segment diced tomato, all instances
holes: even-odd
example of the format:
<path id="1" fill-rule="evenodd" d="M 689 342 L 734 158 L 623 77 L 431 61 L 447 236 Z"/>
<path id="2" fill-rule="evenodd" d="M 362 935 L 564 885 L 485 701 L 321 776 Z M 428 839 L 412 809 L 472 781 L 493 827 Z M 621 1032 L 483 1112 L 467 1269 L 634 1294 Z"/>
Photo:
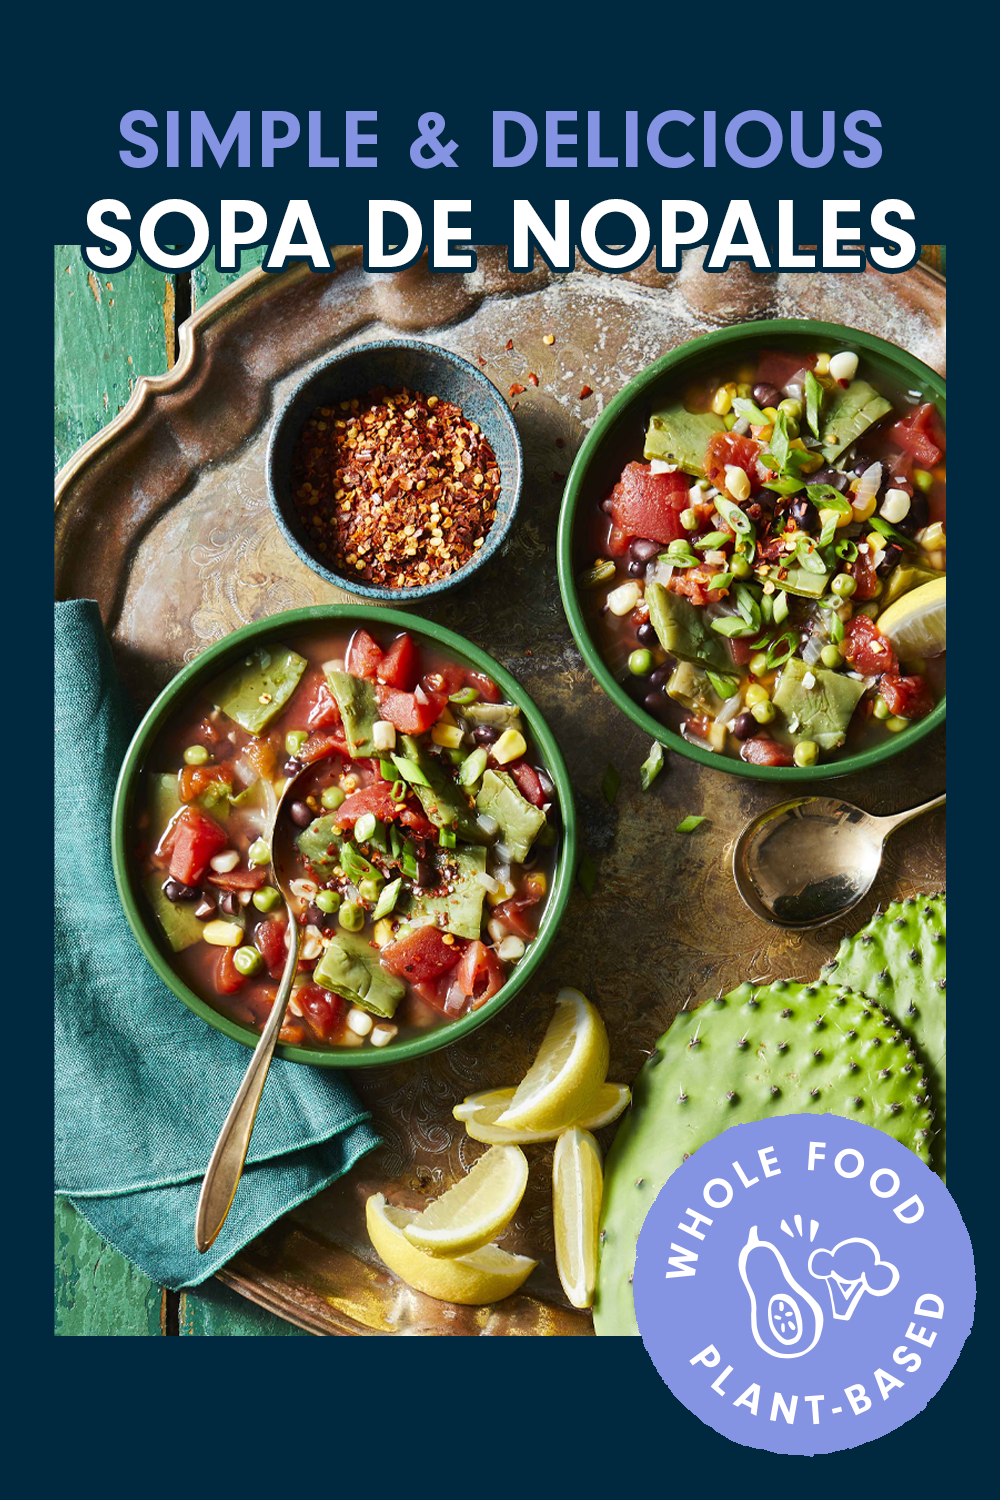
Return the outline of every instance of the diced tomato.
<path id="1" fill-rule="evenodd" d="M 763 350 L 759 353 L 755 383 L 767 383 L 783 389 L 800 370 L 815 363 L 815 356 L 783 350 Z"/>
<path id="2" fill-rule="evenodd" d="M 755 654 L 750 639 L 742 639 L 730 638 L 728 643 L 734 664 L 739 666 L 746 665 L 749 661 L 751 656 Z"/>
<path id="3" fill-rule="evenodd" d="M 709 440 L 703 465 L 706 476 L 715 487 L 726 494 L 726 466 L 733 466 L 743 469 L 750 481 L 752 489 L 757 490 L 769 471 L 759 462 L 760 454 L 765 451 L 762 444 L 755 439 L 730 432 L 715 432 Z"/>
<path id="4" fill-rule="evenodd" d="M 261 866 L 252 869 L 242 870 L 238 869 L 228 872 L 210 874 L 207 882 L 223 890 L 235 892 L 244 891 L 256 891 L 266 883 L 267 872 L 265 867 Z"/>
<path id="5" fill-rule="evenodd" d="M 856 583 L 854 598 L 862 602 L 872 599 L 878 591 L 878 579 L 870 550 L 863 553 L 859 551 L 858 556 L 848 566 L 848 571 Z"/>
<path id="6" fill-rule="evenodd" d="M 923 677 L 919 675 L 901 676 L 894 670 L 883 675 L 879 684 L 879 692 L 893 715 L 909 719 L 915 719 L 925 716 L 934 707 L 934 699 Z"/>
<path id="7" fill-rule="evenodd" d="M 448 993 L 452 982 L 451 977 L 452 970 L 444 975 L 434 979 L 421 982 L 411 982 L 411 987 L 421 1000 L 444 1015 L 446 1006 Z"/>
<path id="8" fill-rule="evenodd" d="M 479 693 L 481 698 L 486 701 L 494 703 L 502 701 L 502 695 L 500 690 L 490 677 L 484 674 L 469 670 L 465 672 L 465 684 L 476 689 Z"/>
<path id="9" fill-rule="evenodd" d="M 462 993 L 471 998 L 473 1009 L 482 1005 L 500 990 L 505 982 L 506 976 L 503 966 L 493 950 L 478 940 L 470 942 L 460 962 L 456 977 Z"/>
<path id="10" fill-rule="evenodd" d="M 723 571 L 718 566 L 701 564 L 691 568 L 675 570 L 666 586 L 670 591 L 687 598 L 695 605 L 701 607 L 710 602 L 715 602 L 722 597 L 726 590 L 711 589 L 711 580 L 715 573 Z"/>
<path id="11" fill-rule="evenodd" d="M 340 996 L 314 984 L 307 984 L 295 990 L 295 1000 L 302 1012 L 304 1020 L 318 1041 L 330 1041 L 339 1028 L 346 1010 L 346 1004 Z"/>
<path id="12" fill-rule="evenodd" d="M 888 435 L 891 442 L 912 455 L 917 464 L 928 471 L 941 462 L 945 449 L 945 437 L 934 403 L 924 403 L 894 425 Z"/>
<path id="13" fill-rule="evenodd" d="M 648 539 L 664 544 L 685 536 L 678 516 L 689 504 L 690 479 L 681 472 L 654 474 L 648 465 L 632 461 L 626 466 L 612 494 L 612 514 L 616 527 L 627 536 Z"/>
<path id="14" fill-rule="evenodd" d="M 346 655 L 346 671 L 355 676 L 366 678 L 373 678 L 383 657 L 383 652 L 376 642 L 366 630 L 359 628 L 352 635 Z"/>
<path id="15" fill-rule="evenodd" d="M 233 780 L 232 768 L 227 762 L 204 765 L 183 765 L 180 771 L 178 781 L 178 792 L 181 802 L 190 803 L 213 785 L 227 785 L 232 788 Z"/>
<path id="16" fill-rule="evenodd" d="M 447 701 L 446 695 L 422 690 L 427 702 L 422 702 L 416 693 L 410 693 L 379 684 L 376 689 L 382 717 L 404 733 L 418 734 L 430 729 L 440 716 Z"/>
<path id="17" fill-rule="evenodd" d="M 525 901 L 516 897 L 497 905 L 493 915 L 506 926 L 510 932 L 526 941 L 530 941 L 536 936 L 537 928 L 533 908 L 537 904 L 536 900 Z"/>
<path id="18" fill-rule="evenodd" d="M 397 637 L 376 667 L 376 675 L 379 682 L 404 691 L 412 691 L 419 677 L 419 661 L 417 649 L 411 635 L 404 633 Z"/>
<path id="19" fill-rule="evenodd" d="M 622 557 L 628 552 L 630 539 L 628 534 L 616 525 L 612 524 L 609 531 L 607 550 L 612 557 Z"/>
<path id="20" fill-rule="evenodd" d="M 349 757 L 350 753 L 347 743 L 341 734 L 316 730 L 299 750 L 296 758 L 307 765 L 335 754 Z"/>
<path id="21" fill-rule="evenodd" d="M 325 681 L 320 681 L 316 687 L 313 701 L 306 713 L 305 721 L 308 728 L 317 729 L 340 725 L 341 715 L 336 700 Z"/>
<path id="22" fill-rule="evenodd" d="M 514 780 L 524 798 L 538 808 L 542 808 L 547 800 L 541 781 L 535 769 L 526 760 L 519 760 L 507 765 L 506 769 Z"/>
<path id="23" fill-rule="evenodd" d="M 178 814 L 173 826 L 173 844 L 169 868 L 170 876 L 188 886 L 199 885 L 208 867 L 210 859 L 228 845 L 229 840 L 226 832 L 217 822 L 195 806 L 187 806 Z"/>
<path id="24" fill-rule="evenodd" d="M 253 736 L 242 749 L 242 755 L 254 768 L 261 777 L 271 780 L 275 767 L 275 754 L 271 747 L 266 741 Z"/>
<path id="25" fill-rule="evenodd" d="M 867 676 L 876 676 L 896 670 L 897 663 L 895 654 L 889 642 L 880 632 L 872 619 L 867 615 L 859 613 L 854 615 L 845 627 L 845 636 L 840 648 L 846 661 L 857 671 Z"/>
<path id="26" fill-rule="evenodd" d="M 390 972 L 415 984 L 436 979 L 455 966 L 461 956 L 461 945 L 456 942 L 449 944 L 445 942 L 443 933 L 437 927 L 425 926 L 381 949 L 380 957 L 383 967 Z"/>
<path id="27" fill-rule="evenodd" d="M 400 802 L 393 798 L 391 783 L 380 780 L 348 796 L 336 814 L 336 823 L 340 828 L 352 829 L 360 817 L 368 813 L 385 822 L 397 821 L 412 829 L 420 837 L 431 837 L 435 831 L 435 827 L 406 801 Z"/>
<path id="28" fill-rule="evenodd" d="M 215 973 L 215 986 L 218 993 L 223 994 L 232 994 L 238 992 L 246 981 L 246 977 L 236 968 L 234 961 L 235 948 L 225 947 L 220 952 Z"/>
<path id="29" fill-rule="evenodd" d="M 740 756 L 743 760 L 752 764 L 771 766 L 791 766 L 794 762 L 793 747 L 763 736 L 745 740 L 740 749 Z"/>
<path id="30" fill-rule="evenodd" d="M 282 917 L 271 917 L 258 924 L 254 934 L 254 940 L 272 977 L 279 978 L 283 972 L 287 955 L 286 938 L 286 920 Z"/>

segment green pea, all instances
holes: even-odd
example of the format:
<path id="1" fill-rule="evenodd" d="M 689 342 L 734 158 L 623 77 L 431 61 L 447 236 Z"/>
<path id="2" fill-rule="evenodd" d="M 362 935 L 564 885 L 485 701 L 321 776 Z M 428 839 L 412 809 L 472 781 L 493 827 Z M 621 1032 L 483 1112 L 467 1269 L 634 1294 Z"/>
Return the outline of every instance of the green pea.
<path id="1" fill-rule="evenodd" d="M 762 676 L 767 672 L 768 668 L 767 657 L 766 652 L 758 652 L 750 658 L 748 665 L 751 673 L 755 676 Z"/>
<path id="2" fill-rule="evenodd" d="M 691 508 L 687 508 L 680 512 L 680 521 L 683 528 L 689 531 L 694 531 L 698 525 L 698 518 L 696 512 Z"/>
<path id="3" fill-rule="evenodd" d="M 631 674 L 640 677 L 648 675 L 653 667 L 653 657 L 650 650 L 642 648 L 632 652 L 628 659 L 628 667 Z"/>
<path id="4" fill-rule="evenodd" d="M 191 765 L 202 765 L 208 762 L 209 758 L 209 750 L 203 745 L 195 744 L 186 748 L 183 753 L 183 758 L 186 764 Z"/>
<path id="5" fill-rule="evenodd" d="M 918 468 L 913 470 L 911 476 L 912 481 L 918 489 L 925 493 L 929 492 L 932 487 L 934 482 L 933 475 L 926 471 Z"/>
<path id="6" fill-rule="evenodd" d="M 323 913 L 332 914 L 337 910 L 341 903 L 341 897 L 339 893 L 325 888 L 317 892 L 315 899 L 315 904 Z"/>
<path id="7" fill-rule="evenodd" d="M 875 701 L 873 712 L 875 718 L 883 722 L 892 716 L 888 705 L 882 697 L 878 697 Z"/>
<path id="8" fill-rule="evenodd" d="M 816 742 L 809 740 L 802 740 L 797 743 L 794 749 L 793 756 L 796 766 L 805 767 L 813 765 L 819 760 L 819 748 Z"/>
<path id="9" fill-rule="evenodd" d="M 766 700 L 753 704 L 750 711 L 756 721 L 763 725 L 772 722 L 776 716 L 776 710 L 773 704 L 770 700 Z"/>
<path id="10" fill-rule="evenodd" d="M 233 958 L 234 964 L 239 973 L 245 976 L 254 976 L 263 969 L 263 957 L 255 947 L 244 946 L 236 949 Z"/>
<path id="11" fill-rule="evenodd" d="M 325 788 L 321 795 L 321 804 L 325 810 L 331 811 L 339 808 L 345 802 L 345 793 L 338 787 L 332 786 Z"/>
<path id="12" fill-rule="evenodd" d="M 270 863 L 271 854 L 270 847 L 266 840 L 259 838 L 252 843 L 248 851 L 248 860 L 251 865 L 258 866 Z"/>
<path id="13" fill-rule="evenodd" d="M 253 894 L 252 901 L 257 910 L 266 913 L 275 909 L 281 900 L 278 890 L 270 886 L 264 886 Z"/>
<path id="14" fill-rule="evenodd" d="M 352 931 L 358 931 L 364 926 L 365 914 L 363 909 L 357 902 L 346 902 L 341 905 L 338 915 L 339 924 L 347 930 Z"/>
<path id="15" fill-rule="evenodd" d="M 831 585 L 832 591 L 841 598 L 848 597 L 854 594 L 857 586 L 856 581 L 853 576 L 847 573 L 840 573 L 833 578 Z"/>
<path id="16" fill-rule="evenodd" d="M 821 655 L 821 660 L 824 666 L 830 669 L 835 669 L 843 663 L 844 659 L 842 654 L 837 645 L 833 643 L 829 643 L 822 648 Z"/>
<path id="17" fill-rule="evenodd" d="M 374 878 L 366 878 L 361 881 L 359 888 L 359 894 L 362 900 L 369 905 L 375 905 L 381 893 L 382 881 Z"/>
<path id="18" fill-rule="evenodd" d="M 803 414 L 803 408 L 801 402 L 794 398 L 785 398 L 780 401 L 777 409 L 785 414 L 797 424 L 800 421 Z M 791 423 L 789 423 L 789 431 L 790 435 L 798 435 L 791 433 Z"/>
<path id="19" fill-rule="evenodd" d="M 891 733 L 897 733 L 908 727 L 908 720 L 899 716 L 892 716 L 885 721 L 885 726 Z"/>
<path id="20" fill-rule="evenodd" d="M 302 730 L 292 730 L 287 733 L 285 739 L 285 749 L 287 754 L 292 757 L 296 756 L 309 737 L 308 731 Z"/>
<path id="21" fill-rule="evenodd" d="M 729 570 L 735 578 L 745 578 L 751 573 L 751 565 L 748 559 L 740 554 L 735 554 L 730 560 Z"/>

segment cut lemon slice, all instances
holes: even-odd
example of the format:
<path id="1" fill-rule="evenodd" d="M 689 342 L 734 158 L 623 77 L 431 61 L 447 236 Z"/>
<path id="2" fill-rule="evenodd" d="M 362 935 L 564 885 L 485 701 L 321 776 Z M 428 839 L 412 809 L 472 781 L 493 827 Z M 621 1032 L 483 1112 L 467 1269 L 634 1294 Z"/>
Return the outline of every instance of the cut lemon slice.
<path id="1" fill-rule="evenodd" d="M 452 1257 L 464 1255 L 487 1244 L 506 1228 L 520 1203 L 527 1182 L 528 1164 L 522 1152 L 515 1145 L 494 1146 L 476 1162 L 467 1176 L 456 1183 L 405 1226 L 403 1231 L 410 1244 L 431 1255 Z"/>
<path id="2" fill-rule="evenodd" d="M 510 1105 L 515 1092 L 514 1088 L 505 1088 L 472 1095 L 452 1110 L 454 1118 L 464 1124 L 467 1132 L 472 1138 L 490 1144 L 524 1145 L 553 1140 L 560 1133 L 558 1129 L 536 1131 L 500 1126 L 497 1121 Z M 572 1122 L 582 1129 L 597 1130 L 617 1119 L 628 1105 L 631 1097 L 629 1088 L 625 1085 L 605 1083 L 599 1091 L 587 1117 Z"/>
<path id="3" fill-rule="evenodd" d="M 517 1087 L 509 1106 L 497 1119 L 496 1123 L 507 1128 L 537 1131 L 564 1128 L 591 1113 L 598 1093 L 606 1078 L 609 1056 L 608 1036 L 603 1021 L 594 1006 L 578 991 L 565 987 L 558 995 L 555 1010 L 537 1055 L 524 1079 Z"/>
<path id="4" fill-rule="evenodd" d="M 878 628 L 889 640 L 898 656 L 905 661 L 939 655 L 946 650 L 946 578 L 942 576 L 911 590 L 883 611 L 876 621 Z"/>
<path id="5" fill-rule="evenodd" d="M 596 1141 L 587 1131 L 574 1127 L 560 1135 L 555 1148 L 553 1166 L 553 1212 L 557 1268 L 564 1291 L 574 1307 L 587 1308 L 592 1304 L 596 1282 L 599 1224 L 603 1182 L 600 1153 Z"/>
<path id="6" fill-rule="evenodd" d="M 466 1305 L 481 1305 L 498 1301 L 517 1291 L 538 1263 L 525 1256 L 508 1253 L 494 1245 L 487 1245 L 467 1255 L 454 1259 L 431 1256 L 416 1248 L 406 1239 L 404 1229 L 418 1217 L 414 1212 L 389 1205 L 382 1194 L 375 1194 L 366 1201 L 366 1222 L 372 1245 L 384 1264 L 407 1285 L 436 1299 Z"/>

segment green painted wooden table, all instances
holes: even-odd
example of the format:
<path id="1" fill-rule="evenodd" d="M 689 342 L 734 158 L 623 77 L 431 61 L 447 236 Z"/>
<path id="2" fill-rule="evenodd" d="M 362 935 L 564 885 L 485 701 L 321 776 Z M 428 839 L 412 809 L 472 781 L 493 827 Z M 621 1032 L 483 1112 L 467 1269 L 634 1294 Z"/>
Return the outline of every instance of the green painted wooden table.
<path id="1" fill-rule="evenodd" d="M 138 260 L 125 272 L 102 278 L 86 268 L 76 247 L 55 247 L 55 468 L 59 468 L 73 452 L 125 406 L 138 375 L 162 373 L 173 364 L 177 350 L 177 327 L 191 311 L 233 279 L 204 268 L 189 275 L 167 276 Z M 277 1319 L 214 1281 L 195 1291 L 168 1292 L 155 1285 L 100 1238 L 68 1204 L 57 1199 L 55 1218 L 55 1333 L 68 1336 L 309 1336 L 293 1325 Z M 248 256 L 246 270 L 260 259 Z"/>

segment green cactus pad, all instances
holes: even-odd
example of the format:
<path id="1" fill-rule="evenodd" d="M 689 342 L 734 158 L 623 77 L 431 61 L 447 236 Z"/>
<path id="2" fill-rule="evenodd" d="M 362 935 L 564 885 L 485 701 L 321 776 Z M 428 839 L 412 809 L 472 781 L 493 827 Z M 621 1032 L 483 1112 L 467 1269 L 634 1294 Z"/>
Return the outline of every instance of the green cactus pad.
<path id="1" fill-rule="evenodd" d="M 878 1000 L 914 1039 L 929 1074 L 935 1105 L 935 1136 L 932 1155 L 935 1168 L 945 1176 L 946 1002 L 946 900 L 944 894 L 911 898 L 891 904 L 854 937 L 843 941 L 835 957 L 822 970 L 821 979 L 838 984 L 845 984 Z"/>
<path id="2" fill-rule="evenodd" d="M 638 1334 L 631 1284 L 638 1234 L 650 1207 L 667 1178 L 697 1148 L 730 1126 L 796 1113 L 838 1114 L 881 1129 L 928 1162 L 934 1126 L 928 1085 L 913 1042 L 878 1003 L 839 986 L 778 981 L 765 986 L 742 985 L 728 995 L 677 1016 L 641 1072 L 633 1089 L 633 1103 L 618 1131 L 606 1165 L 597 1294 L 593 1312 L 598 1335 Z"/>

